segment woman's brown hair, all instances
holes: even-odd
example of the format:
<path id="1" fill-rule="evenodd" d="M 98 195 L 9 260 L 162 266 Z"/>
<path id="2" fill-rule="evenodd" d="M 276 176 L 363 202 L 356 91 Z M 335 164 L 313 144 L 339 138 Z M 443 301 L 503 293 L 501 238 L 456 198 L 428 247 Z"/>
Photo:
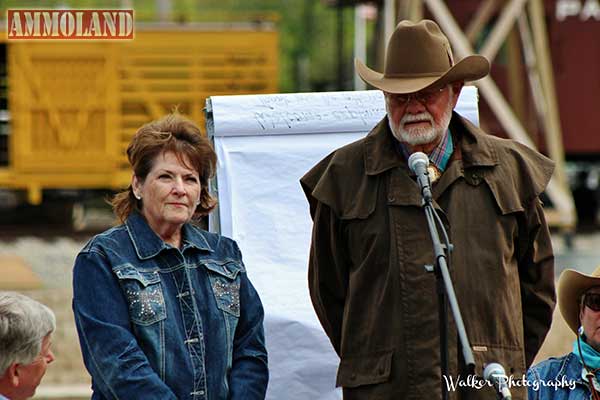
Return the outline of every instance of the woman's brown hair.
<path id="1" fill-rule="evenodd" d="M 127 149 L 127 156 L 134 173 L 139 180 L 143 182 L 152 168 L 156 157 L 167 152 L 173 152 L 183 164 L 186 156 L 191 164 L 186 167 L 196 169 L 199 175 L 201 185 L 200 202 L 195 211 L 193 219 L 198 219 L 210 213 L 216 205 L 217 201 L 210 194 L 208 190 L 209 181 L 214 175 L 216 167 L 216 155 L 208 140 L 202 135 L 200 130 L 195 123 L 175 111 L 159 119 L 146 124 L 139 128 Z M 141 211 L 142 201 L 136 200 L 131 184 L 127 189 L 115 195 L 111 202 L 115 214 L 123 223 L 134 210 Z"/>

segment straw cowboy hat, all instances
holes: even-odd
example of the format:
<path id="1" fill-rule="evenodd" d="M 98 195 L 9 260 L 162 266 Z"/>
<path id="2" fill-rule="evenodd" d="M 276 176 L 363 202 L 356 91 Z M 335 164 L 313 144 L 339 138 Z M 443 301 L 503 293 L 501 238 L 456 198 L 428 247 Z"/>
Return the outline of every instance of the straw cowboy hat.
<path id="1" fill-rule="evenodd" d="M 387 92 L 400 94 L 415 92 L 436 84 L 440 86 L 462 80 L 469 81 L 480 79 L 489 73 L 490 66 L 488 61 L 485 57 L 478 55 L 473 55 L 466 57 L 455 64 L 449 42 L 436 23 L 430 20 L 423 20 L 417 23 L 405 20 L 398 24 L 389 41 L 386 54 L 385 68 L 383 73 L 372 70 L 359 60 L 355 58 L 355 67 L 360 77 L 366 82 L 377 88 Z"/>
<path id="2" fill-rule="evenodd" d="M 558 285 L 558 299 L 560 311 L 564 319 L 573 332 L 577 334 L 580 323 L 579 319 L 580 307 L 580 297 L 589 289 L 596 286 L 600 286 L 600 265 L 589 275 L 584 274 L 572 269 L 567 269 L 562 272 L 559 278 Z"/>

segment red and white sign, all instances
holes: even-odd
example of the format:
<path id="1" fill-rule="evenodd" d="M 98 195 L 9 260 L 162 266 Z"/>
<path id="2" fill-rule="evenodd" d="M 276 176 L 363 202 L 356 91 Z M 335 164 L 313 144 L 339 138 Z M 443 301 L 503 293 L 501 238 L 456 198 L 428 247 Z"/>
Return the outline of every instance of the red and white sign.
<path id="1" fill-rule="evenodd" d="M 110 39 L 133 39 L 134 31 L 134 12 L 130 9 L 124 10 L 88 9 L 63 9 L 59 10 L 49 9 L 8 9 L 7 14 L 7 37 L 11 40 L 28 39 L 74 39 L 78 40 L 85 39 L 101 40 Z"/>
<path id="2" fill-rule="evenodd" d="M 556 19 L 559 21 L 576 18 L 581 21 L 587 21 L 591 20 L 596 21 L 600 21 L 600 0 L 556 0 Z"/>

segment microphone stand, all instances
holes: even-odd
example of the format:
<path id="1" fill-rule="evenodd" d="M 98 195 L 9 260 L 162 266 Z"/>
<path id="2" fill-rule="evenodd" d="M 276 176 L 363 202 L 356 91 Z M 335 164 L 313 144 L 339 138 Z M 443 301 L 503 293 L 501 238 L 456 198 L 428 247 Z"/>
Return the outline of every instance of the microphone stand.
<path id="1" fill-rule="evenodd" d="M 425 266 L 427 272 L 435 272 L 438 304 L 440 335 L 441 378 L 442 394 L 442 399 L 448 399 L 448 389 L 444 382 L 444 376 L 448 377 L 448 326 L 447 303 L 449 303 L 456 325 L 462 349 L 463 357 L 469 374 L 474 374 L 475 368 L 475 363 L 473 355 L 456 297 L 454 289 L 448 269 L 446 251 L 451 252 L 452 248 L 443 224 L 432 203 L 432 199 L 429 195 L 425 195 L 425 188 L 421 188 L 421 192 L 423 196 L 423 205 L 432 242 L 435 258 L 435 262 L 434 266 Z M 438 225 L 444 236 L 445 242 L 445 246 L 441 243 L 438 231 Z M 427 179 L 429 182 L 429 177 L 427 172 Z"/>

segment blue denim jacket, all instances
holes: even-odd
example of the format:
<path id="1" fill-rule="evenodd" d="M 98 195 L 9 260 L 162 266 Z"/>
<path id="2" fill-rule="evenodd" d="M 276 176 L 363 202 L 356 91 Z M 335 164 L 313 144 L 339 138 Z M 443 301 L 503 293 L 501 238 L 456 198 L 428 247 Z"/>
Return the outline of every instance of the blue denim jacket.
<path id="1" fill-rule="evenodd" d="M 183 225 L 181 250 L 164 242 L 154 233 L 141 215 L 135 212 L 123 224 L 94 237 L 78 255 L 74 266 L 73 283 L 74 292 L 73 309 L 85 364 L 92 377 L 93 399 L 161 399 L 215 400 L 220 399 L 264 399 L 268 380 L 267 354 L 265 345 L 263 325 L 264 312 L 258 295 L 247 277 L 238 246 L 233 240 L 202 230 L 190 224 Z"/>
<path id="2" fill-rule="evenodd" d="M 567 355 L 559 358 L 550 358 L 539 363 L 531 367 L 527 373 L 528 387 L 528 400 L 548 399 L 561 400 L 567 399 L 572 400 L 586 400 L 590 399 L 591 393 L 587 385 L 587 381 L 582 380 L 582 364 L 577 356 L 573 352 Z"/>

